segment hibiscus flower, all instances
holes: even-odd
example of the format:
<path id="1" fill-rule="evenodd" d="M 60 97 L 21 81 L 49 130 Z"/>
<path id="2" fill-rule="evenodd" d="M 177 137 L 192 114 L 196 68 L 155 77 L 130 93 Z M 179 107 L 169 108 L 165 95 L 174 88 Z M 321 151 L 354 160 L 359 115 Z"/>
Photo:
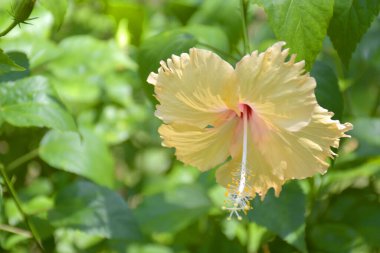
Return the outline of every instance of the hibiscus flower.
<path id="1" fill-rule="evenodd" d="M 228 200 L 224 209 L 231 211 L 230 217 L 234 214 L 240 219 L 239 211 L 245 211 L 251 208 L 249 202 L 256 194 L 264 197 L 269 188 L 274 188 L 276 195 L 280 193 L 282 185 L 289 179 L 301 179 L 312 176 L 317 173 L 325 173 L 329 166 L 327 158 L 336 156 L 330 147 L 338 148 L 340 137 L 349 137 L 344 133 L 353 128 L 350 123 L 341 124 L 338 120 L 332 120 L 333 113 L 319 106 L 314 93 L 316 82 L 304 69 L 304 61 L 295 62 L 295 55 L 288 56 L 288 49 L 282 50 L 284 42 L 278 42 L 262 53 L 255 52 L 242 58 L 237 64 L 235 68 L 212 52 L 207 50 L 192 48 L 189 54 L 185 53 L 162 62 L 157 74 L 152 72 L 148 78 L 148 82 L 154 85 L 155 95 L 158 101 L 156 116 L 164 122 L 159 129 L 164 146 L 175 148 L 176 158 L 186 164 L 194 166 L 203 171 L 219 166 L 216 173 L 216 181 L 226 188 Z"/>

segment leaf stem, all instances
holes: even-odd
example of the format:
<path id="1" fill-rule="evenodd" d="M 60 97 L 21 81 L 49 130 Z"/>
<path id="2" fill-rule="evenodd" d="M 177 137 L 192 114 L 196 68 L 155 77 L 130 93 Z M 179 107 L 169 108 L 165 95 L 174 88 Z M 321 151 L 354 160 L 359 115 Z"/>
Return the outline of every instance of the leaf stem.
<path id="1" fill-rule="evenodd" d="M 4 224 L 0 224 L 0 230 L 3 231 L 15 234 L 25 236 L 23 237 L 31 238 L 32 236 L 31 232 L 23 229 L 17 228 L 19 227 L 14 227 Z"/>
<path id="2" fill-rule="evenodd" d="M 2 37 L 9 33 L 18 23 L 15 21 L 13 21 L 5 30 L 0 33 L 0 37 Z"/>
<path id="3" fill-rule="evenodd" d="M 247 55 L 248 54 L 251 52 L 250 47 L 248 32 L 247 25 L 247 16 L 248 6 L 249 0 L 240 0 L 240 9 L 242 16 L 242 23 L 243 35 L 244 51 Z"/>
<path id="4" fill-rule="evenodd" d="M 196 43 L 200 46 L 202 46 L 212 50 L 213 51 L 230 59 L 237 62 L 238 60 L 239 62 L 239 59 L 228 53 L 215 47 L 205 43 L 197 41 L 199 42 Z"/>
<path id="5" fill-rule="evenodd" d="M 0 164 L 0 172 L 8 189 L 9 189 L 11 196 L 14 201 L 26 224 L 31 233 L 34 240 L 37 244 L 41 251 L 42 252 L 44 252 L 44 249 L 40 241 L 38 234 L 30 220 L 28 216 L 23 209 L 21 205 L 21 201 L 20 201 L 18 196 L 11 183 L 4 167 L 3 164 Z"/>
<path id="6" fill-rule="evenodd" d="M 34 158 L 38 155 L 38 149 L 34 149 L 28 153 L 18 158 L 12 162 L 7 166 L 7 168 L 9 171 L 13 170 L 26 162 Z"/>

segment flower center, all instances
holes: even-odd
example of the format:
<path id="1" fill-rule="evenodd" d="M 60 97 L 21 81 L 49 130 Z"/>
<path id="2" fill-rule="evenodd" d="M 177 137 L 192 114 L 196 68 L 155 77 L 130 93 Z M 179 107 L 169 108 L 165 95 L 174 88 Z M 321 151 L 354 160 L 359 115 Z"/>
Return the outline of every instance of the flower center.
<path id="1" fill-rule="evenodd" d="M 250 202 L 251 198 L 252 198 L 250 194 L 251 190 L 247 183 L 250 178 L 250 175 L 248 175 L 247 166 L 247 154 L 248 146 L 247 148 L 248 134 L 248 118 L 252 117 L 253 111 L 248 105 L 244 104 L 240 104 L 238 108 L 242 111 L 240 117 L 243 121 L 243 140 L 241 164 L 232 174 L 233 175 L 232 184 L 228 185 L 227 192 L 227 200 L 223 209 L 230 211 L 230 216 L 227 218 L 230 220 L 234 214 L 240 221 L 242 218 L 239 213 L 241 211 L 245 213 L 251 209 Z"/>

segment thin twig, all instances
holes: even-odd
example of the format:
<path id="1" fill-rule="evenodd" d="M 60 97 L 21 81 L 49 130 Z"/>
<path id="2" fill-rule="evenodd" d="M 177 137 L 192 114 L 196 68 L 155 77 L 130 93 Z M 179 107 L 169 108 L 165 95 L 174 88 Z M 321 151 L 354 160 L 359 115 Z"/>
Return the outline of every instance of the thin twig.
<path id="1" fill-rule="evenodd" d="M 18 196 L 11 183 L 4 167 L 3 164 L 0 164 L 0 172 L 8 189 L 10 193 L 12 198 L 14 201 L 26 224 L 31 233 L 33 238 L 42 252 L 44 252 L 44 249 L 41 242 L 40 241 L 38 234 L 30 220 L 28 216 L 23 209 L 21 205 L 21 201 L 20 201 Z"/>

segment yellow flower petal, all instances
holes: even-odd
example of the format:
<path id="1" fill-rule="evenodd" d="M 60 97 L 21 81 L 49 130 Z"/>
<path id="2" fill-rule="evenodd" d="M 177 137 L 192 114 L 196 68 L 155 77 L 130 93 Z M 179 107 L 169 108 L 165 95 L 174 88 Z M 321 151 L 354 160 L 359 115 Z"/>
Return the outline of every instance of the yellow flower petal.
<path id="1" fill-rule="evenodd" d="M 155 94 L 160 103 L 157 107 L 156 115 L 166 123 L 187 124 L 198 126 L 202 128 L 211 125 L 213 126 L 228 114 L 228 110 L 237 106 L 237 96 L 230 96 L 236 92 L 236 87 L 234 84 L 234 70 L 232 66 L 210 51 L 194 48 L 190 50 L 190 54 L 183 54 L 179 57 L 174 55 L 165 62 L 161 61 L 161 67 L 158 71 L 158 75 L 152 72 L 148 78 L 148 82 L 155 85 Z"/>
<path id="2" fill-rule="evenodd" d="M 352 128 L 351 123 L 342 124 L 338 121 L 331 120 L 332 113 L 329 112 L 321 107 L 316 106 L 312 118 L 309 124 L 298 132 L 292 132 L 280 129 L 273 129 L 268 135 L 265 142 L 259 142 L 253 144 L 260 152 L 274 169 L 273 173 L 281 179 L 301 179 L 312 176 L 317 173 L 324 173 L 329 166 L 326 158 L 333 157 L 334 154 L 329 147 L 339 147 L 339 138 L 347 136 L 344 133 Z"/>
<path id="3" fill-rule="evenodd" d="M 314 108 L 317 103 L 314 95 L 315 79 L 304 73 L 304 62 L 295 63 L 295 55 L 292 55 L 287 62 L 288 53 L 288 49 L 282 51 L 281 49 L 285 42 L 279 42 L 270 47 L 263 53 L 254 52 L 250 55 L 246 56 L 237 64 L 236 68 L 237 84 L 240 89 L 239 95 L 241 102 L 252 104 L 255 109 L 264 117 L 266 117 L 279 126 L 285 128 L 290 131 L 297 131 L 308 124 Z"/>
<path id="4" fill-rule="evenodd" d="M 170 124 L 168 125 L 164 124 L 159 128 L 159 132 L 163 141 L 163 145 L 169 147 L 176 147 L 176 155 L 178 159 L 187 164 L 198 167 L 200 170 L 204 171 L 210 169 L 226 160 L 229 155 L 229 149 L 233 140 L 234 133 L 237 123 L 237 119 L 231 119 L 218 127 L 210 128 L 199 128 L 194 126 L 182 124 Z"/>
<path id="5" fill-rule="evenodd" d="M 250 126 L 250 131 L 248 135 L 248 147 L 247 168 L 249 177 L 248 182 L 248 189 L 252 192 L 248 195 L 253 196 L 257 193 L 263 197 L 270 188 L 274 188 L 277 195 L 278 195 L 284 182 L 290 179 L 301 179 L 315 175 L 317 173 L 323 174 L 327 169 L 329 165 L 327 158 L 336 155 L 331 151 L 330 147 L 338 148 L 340 137 L 349 137 L 344 133 L 353 128 L 350 123 L 341 124 L 336 120 L 331 120 L 333 113 L 329 112 L 320 106 L 316 106 L 309 124 L 298 132 L 294 132 L 279 128 L 274 128 L 257 115 L 249 122 Z M 235 148 L 232 153 L 233 159 L 229 162 L 219 168 L 216 175 L 218 183 L 228 188 L 228 185 L 232 185 L 237 179 L 240 166 L 239 160 L 241 157 L 242 151 L 240 143 L 236 143 Z M 241 133 L 237 138 L 242 139 Z M 241 128 L 238 132 L 242 132 Z"/>

